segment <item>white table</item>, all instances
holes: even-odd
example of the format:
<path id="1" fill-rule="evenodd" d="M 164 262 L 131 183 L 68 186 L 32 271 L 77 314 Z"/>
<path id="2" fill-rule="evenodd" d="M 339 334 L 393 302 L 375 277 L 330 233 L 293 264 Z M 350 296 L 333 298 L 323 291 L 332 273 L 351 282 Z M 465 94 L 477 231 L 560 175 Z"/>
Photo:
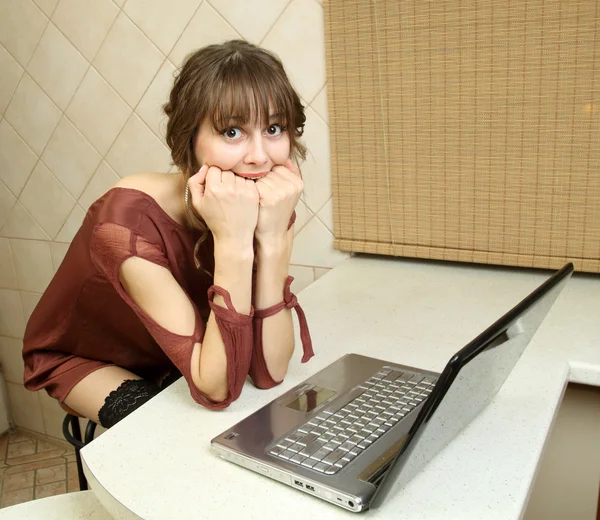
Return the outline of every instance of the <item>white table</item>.
<path id="1" fill-rule="evenodd" d="M 0 520 L 111 520 L 112 518 L 99 502 L 92 491 L 82 491 L 44 498 L 0 509 Z"/>
<path id="2" fill-rule="evenodd" d="M 264 392 L 247 384 L 240 399 L 223 412 L 208 411 L 193 402 L 183 381 L 178 382 L 82 450 L 85 471 L 99 500 L 115 518 L 167 519 L 227 518 L 264 519 L 348 518 L 351 513 L 220 459 L 209 448 L 210 439 L 347 352 L 354 352 L 440 372 L 450 356 L 546 279 L 546 272 L 392 259 L 356 257 L 344 263 L 303 291 L 299 298 L 308 318 L 316 357 L 303 366 L 297 351 L 283 385 Z M 516 367 L 492 404 L 401 492 L 391 496 L 381 508 L 364 513 L 365 518 L 510 520 L 521 518 L 541 453 L 568 381 L 600 386 L 600 276 L 574 275 Z"/>

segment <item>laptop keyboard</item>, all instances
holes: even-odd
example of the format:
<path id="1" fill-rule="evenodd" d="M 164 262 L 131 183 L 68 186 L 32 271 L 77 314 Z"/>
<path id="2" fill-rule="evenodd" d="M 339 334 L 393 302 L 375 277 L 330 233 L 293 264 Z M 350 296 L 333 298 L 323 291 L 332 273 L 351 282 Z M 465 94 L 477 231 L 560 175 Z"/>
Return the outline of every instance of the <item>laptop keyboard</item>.
<path id="1" fill-rule="evenodd" d="M 287 461 L 329 475 L 335 474 L 388 432 L 394 425 L 410 413 L 429 396 L 438 379 L 408 372 L 403 372 L 385 367 L 358 387 L 364 391 L 351 401 L 336 411 L 323 410 L 308 422 L 294 430 L 269 450 L 270 454 Z"/>

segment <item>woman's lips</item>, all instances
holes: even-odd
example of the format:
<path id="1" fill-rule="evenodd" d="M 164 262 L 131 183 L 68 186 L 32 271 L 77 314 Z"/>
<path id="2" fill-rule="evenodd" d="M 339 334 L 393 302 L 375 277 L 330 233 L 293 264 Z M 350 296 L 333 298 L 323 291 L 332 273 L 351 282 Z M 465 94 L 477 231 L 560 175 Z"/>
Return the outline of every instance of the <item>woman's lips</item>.
<path id="1" fill-rule="evenodd" d="M 257 179 L 263 177 L 269 173 L 268 170 L 267 172 L 251 173 L 233 172 L 238 176 L 250 179 Z"/>

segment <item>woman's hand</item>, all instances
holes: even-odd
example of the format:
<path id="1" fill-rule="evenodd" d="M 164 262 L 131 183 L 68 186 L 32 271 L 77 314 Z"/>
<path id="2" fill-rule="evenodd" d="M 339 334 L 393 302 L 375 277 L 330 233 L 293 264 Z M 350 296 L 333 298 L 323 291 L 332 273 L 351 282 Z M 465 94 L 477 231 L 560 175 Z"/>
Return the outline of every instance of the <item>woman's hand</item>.
<path id="1" fill-rule="evenodd" d="M 286 237 L 291 217 L 303 190 L 303 183 L 298 170 L 289 159 L 284 166 L 280 165 L 274 167 L 269 174 L 256 181 L 256 186 L 259 196 L 259 205 L 258 220 L 255 233 L 257 240 Z"/>
<path id="2" fill-rule="evenodd" d="M 241 243 L 251 242 L 256 228 L 259 211 L 259 193 L 254 181 L 237 176 L 232 171 L 223 171 L 214 166 L 203 165 L 199 172 L 188 180 L 192 204 L 197 213 L 202 217 L 215 237 L 215 241 Z"/>

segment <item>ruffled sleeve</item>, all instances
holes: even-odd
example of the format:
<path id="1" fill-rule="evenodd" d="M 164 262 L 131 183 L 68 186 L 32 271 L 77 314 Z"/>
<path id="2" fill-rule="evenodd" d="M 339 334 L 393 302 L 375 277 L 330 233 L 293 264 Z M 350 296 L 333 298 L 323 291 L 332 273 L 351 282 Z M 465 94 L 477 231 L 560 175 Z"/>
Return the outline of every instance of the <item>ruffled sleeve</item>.
<path id="1" fill-rule="evenodd" d="M 95 227 L 90 244 L 90 252 L 93 263 L 112 285 L 119 295 L 133 310 L 160 347 L 185 378 L 193 400 L 210 409 L 219 409 L 227 407 L 231 402 L 239 397 L 243 384 L 249 369 L 252 345 L 252 316 L 244 316 L 237 313 L 232 308 L 225 309 L 213 304 L 212 299 L 215 293 L 221 293 L 227 299 L 224 289 L 214 286 L 209 290 L 208 297 L 226 347 L 228 369 L 229 389 L 227 398 L 221 402 L 211 401 L 194 383 L 191 372 L 191 361 L 194 345 L 202 342 L 205 331 L 205 324 L 191 298 L 186 295 L 194 310 L 195 322 L 193 335 L 189 336 L 176 334 L 161 326 L 144 311 L 123 288 L 119 278 L 120 268 L 124 261 L 132 257 L 139 257 L 169 270 L 169 264 L 160 244 L 152 243 L 128 228 L 110 223 L 105 223 Z"/>

